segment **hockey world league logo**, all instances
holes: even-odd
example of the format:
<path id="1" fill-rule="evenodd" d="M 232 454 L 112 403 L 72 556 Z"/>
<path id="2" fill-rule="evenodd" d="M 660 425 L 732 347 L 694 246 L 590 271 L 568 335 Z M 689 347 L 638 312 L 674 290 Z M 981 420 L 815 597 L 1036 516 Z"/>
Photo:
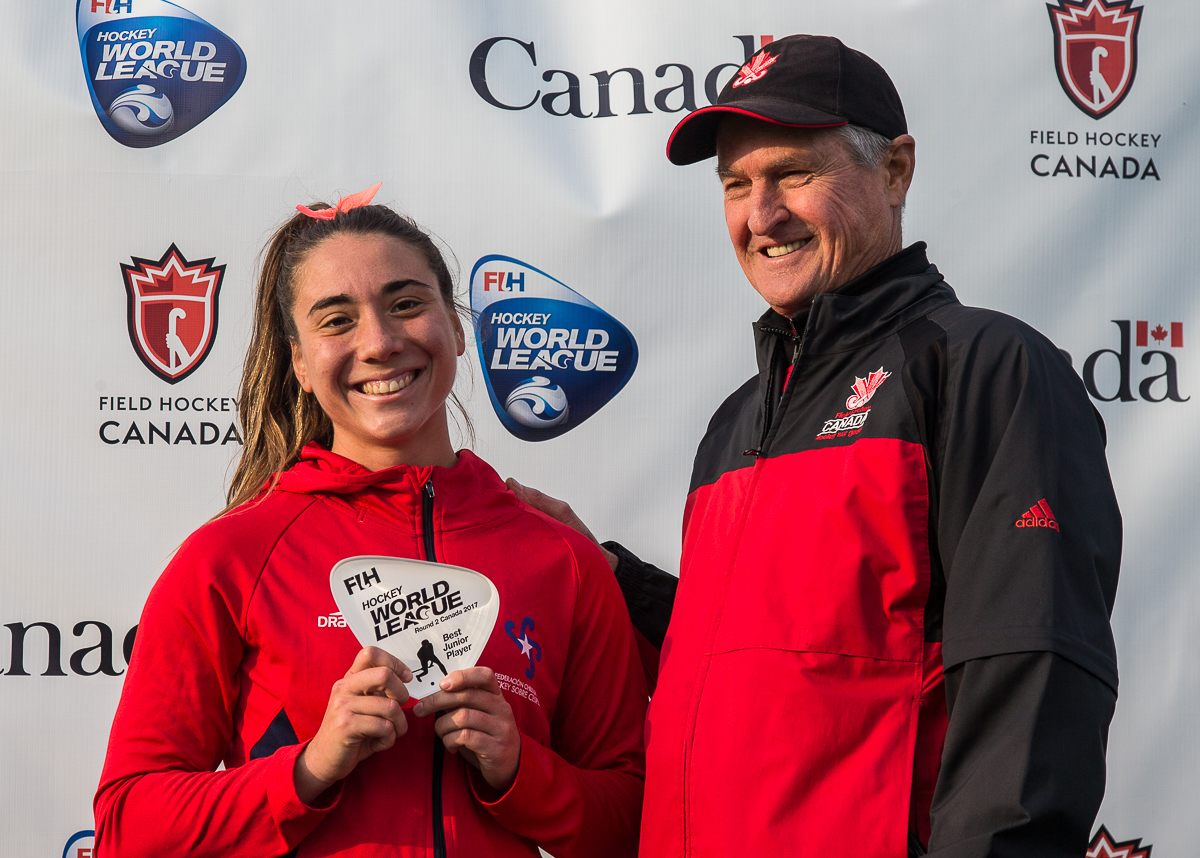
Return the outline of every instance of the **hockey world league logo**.
<path id="1" fill-rule="evenodd" d="M 197 369 L 211 350 L 217 331 L 217 303 L 226 265 L 213 265 L 214 257 L 193 262 L 188 261 L 173 243 L 158 261 L 132 257 L 133 265 L 121 264 L 128 300 L 128 332 L 135 351 L 148 369 L 163 380 L 171 384 L 181 381 Z"/>
<path id="2" fill-rule="evenodd" d="M 76 18 L 80 52 L 94 108 L 102 125 L 116 141 L 128 147 L 143 148 L 161 145 L 184 134 L 213 114 L 235 94 L 244 80 L 247 61 L 238 43 L 203 19 L 169 0 L 77 0 Z"/>
<path id="3" fill-rule="evenodd" d="M 1056 69 L 1061 85 L 1068 96 L 1083 112 L 1097 120 L 1118 107 L 1132 87 L 1137 67 L 1137 36 L 1143 7 L 1132 8 L 1132 0 L 1062 0 L 1061 5 L 1047 4 L 1054 32 Z"/>
<path id="4" fill-rule="evenodd" d="M 631 378 L 638 361 L 637 344 L 630 331 L 614 317 L 555 277 L 510 256 L 488 255 L 476 262 L 471 275 L 471 309 L 476 315 L 476 338 L 488 393 L 499 421 L 518 439 L 534 442 L 555 438 L 577 427 L 614 398 Z"/>

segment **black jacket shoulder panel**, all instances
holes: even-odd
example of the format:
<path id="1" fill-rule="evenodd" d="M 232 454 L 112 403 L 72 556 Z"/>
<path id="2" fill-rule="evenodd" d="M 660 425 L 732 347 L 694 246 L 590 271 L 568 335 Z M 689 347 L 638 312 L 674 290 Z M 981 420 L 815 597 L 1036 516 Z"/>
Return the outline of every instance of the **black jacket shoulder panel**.
<path id="1" fill-rule="evenodd" d="M 753 443 L 761 429 L 764 408 L 759 400 L 760 382 L 758 375 L 749 379 L 725 400 L 712 416 L 695 457 L 689 493 L 702 486 L 715 483 L 724 472 L 754 465 L 754 457 L 742 455 Z"/>

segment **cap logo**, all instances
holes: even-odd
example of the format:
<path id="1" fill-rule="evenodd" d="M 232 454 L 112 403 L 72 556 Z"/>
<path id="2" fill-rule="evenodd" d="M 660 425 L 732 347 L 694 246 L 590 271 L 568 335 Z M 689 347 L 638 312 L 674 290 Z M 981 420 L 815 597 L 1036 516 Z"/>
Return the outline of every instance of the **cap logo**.
<path id="1" fill-rule="evenodd" d="M 736 80 L 732 83 L 733 87 L 739 87 L 758 80 L 765 76 L 770 66 L 776 62 L 779 57 L 769 54 L 764 51 L 757 54 L 739 69 Z"/>

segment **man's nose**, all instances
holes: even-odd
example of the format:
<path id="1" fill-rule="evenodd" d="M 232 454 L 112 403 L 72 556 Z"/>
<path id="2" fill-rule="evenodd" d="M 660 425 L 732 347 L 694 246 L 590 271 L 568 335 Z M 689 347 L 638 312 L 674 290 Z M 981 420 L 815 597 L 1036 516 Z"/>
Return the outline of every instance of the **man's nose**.
<path id="1" fill-rule="evenodd" d="M 752 191 L 749 202 L 750 209 L 747 224 L 752 233 L 761 236 L 768 235 L 781 224 L 789 219 L 790 215 L 782 195 L 775 186 L 764 184 L 755 187 Z"/>

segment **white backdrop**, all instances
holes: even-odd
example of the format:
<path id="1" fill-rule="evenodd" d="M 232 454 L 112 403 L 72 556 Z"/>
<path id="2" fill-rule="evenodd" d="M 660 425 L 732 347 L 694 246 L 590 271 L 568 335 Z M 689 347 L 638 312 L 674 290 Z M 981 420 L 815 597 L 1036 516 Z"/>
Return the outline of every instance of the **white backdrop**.
<path id="1" fill-rule="evenodd" d="M 693 72 L 697 107 L 705 105 L 704 77 L 745 55 L 741 35 L 834 34 L 880 61 L 895 79 L 918 143 L 918 170 L 907 208 L 905 240 L 920 239 L 965 302 L 1015 314 L 1047 333 L 1082 371 L 1090 354 L 1121 347 L 1121 324 L 1131 331 L 1125 355 L 1101 354 L 1093 364 L 1097 404 L 1109 428 L 1108 458 L 1127 527 L 1115 622 L 1122 687 L 1109 745 L 1109 780 L 1099 822 L 1116 838 L 1154 844 L 1156 855 L 1195 855 L 1194 798 L 1200 794 L 1199 367 L 1191 356 L 1200 326 L 1195 285 L 1200 175 L 1200 7 L 1176 0 L 1143 0 L 1136 52 L 1136 75 L 1118 107 L 1095 120 L 1069 100 L 1055 70 L 1054 34 L 1045 2 L 964 3 L 959 0 L 616 1 L 580 9 L 577 3 L 180 1 L 239 45 L 245 57 L 245 80 L 228 101 L 176 140 L 133 148 L 110 137 L 93 107 L 79 45 L 75 0 L 8 0 L 0 7 L 0 237 L 7 311 L 0 314 L 0 857 L 87 855 L 92 799 L 125 666 L 121 643 L 173 547 L 220 507 L 238 444 L 105 443 L 136 424 L 188 421 L 198 441 L 202 421 L 225 434 L 234 417 L 219 399 L 232 396 L 246 344 L 255 254 L 296 203 L 333 198 L 383 181 L 379 197 L 432 229 L 456 254 L 463 288 L 476 260 L 494 253 L 540 268 L 620 320 L 638 341 L 638 366 L 626 388 L 578 429 L 536 444 L 512 437 L 492 411 L 474 348 L 460 385 L 479 434 L 475 449 L 502 473 L 569 499 L 601 537 L 618 539 L 671 570 L 677 568 L 680 522 L 693 452 L 711 410 L 754 370 L 750 323 L 761 311 L 728 246 L 711 163 L 676 169 L 662 154 L 683 97 L 673 62 Z M 169 385 L 146 368 L 131 345 L 121 264 L 161 259 L 173 242 L 185 259 L 225 266 L 212 351 L 192 375 Z M 508 36 L 485 66 L 495 100 L 512 106 L 580 82 L 578 113 L 554 116 L 537 104 L 507 111 L 485 101 L 471 83 L 470 59 L 478 44 Z M 645 113 L 634 109 L 629 73 L 610 82 L 612 116 L 597 117 L 601 90 L 595 72 L 635 68 L 645 79 Z M 1077 159 L 1135 158 L 1137 178 L 1079 174 Z M 153 0 L 100 1 L 99 16 L 143 16 Z M 162 398 L 197 398 L 216 412 L 160 410 Z M 150 412 L 101 410 L 115 396 L 150 400 Z M 1102 401 L 1118 391 L 1126 359 L 1131 401 Z M 176 121 L 188 121 L 187 104 L 176 102 Z"/>

